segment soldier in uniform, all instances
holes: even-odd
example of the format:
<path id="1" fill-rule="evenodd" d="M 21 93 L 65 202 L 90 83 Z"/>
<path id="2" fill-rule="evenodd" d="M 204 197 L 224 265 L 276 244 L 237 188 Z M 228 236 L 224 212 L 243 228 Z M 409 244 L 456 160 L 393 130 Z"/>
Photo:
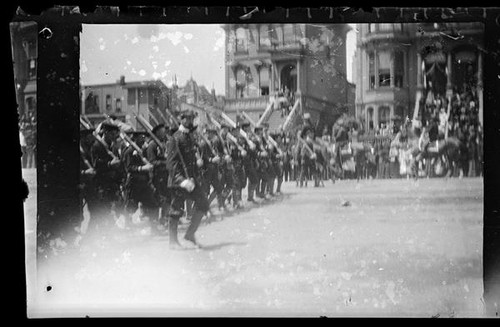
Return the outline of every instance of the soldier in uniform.
<path id="1" fill-rule="evenodd" d="M 276 175 L 277 186 L 276 189 L 276 194 L 281 194 L 281 186 L 283 182 L 284 172 L 284 157 L 279 153 L 278 149 L 274 149 L 276 150 L 271 154 L 271 160 L 273 164 Z M 283 143 L 283 136 L 279 133 L 275 133 L 277 134 L 271 135 L 276 142 L 283 155 L 285 155 L 286 151 L 285 147 Z"/>
<path id="2" fill-rule="evenodd" d="M 207 131 L 207 139 L 211 144 L 201 143 L 200 150 L 204 164 L 202 172 L 205 183 L 204 189 L 208 196 L 209 205 L 217 197 L 218 206 L 219 210 L 222 210 L 224 206 L 224 200 L 222 193 L 223 188 L 221 182 L 222 166 L 221 159 L 223 153 L 222 144 L 217 134 L 217 130 L 213 128 L 209 128 Z M 214 189 L 210 194 L 210 188 Z"/>
<path id="3" fill-rule="evenodd" d="M 269 168 L 270 170 L 268 159 L 268 153 L 266 149 L 267 144 L 265 143 L 263 135 L 263 127 L 254 127 L 255 137 L 255 142 L 257 146 L 257 156 L 259 163 L 258 176 L 258 180 L 256 190 L 256 196 L 260 198 L 265 198 L 265 193 L 267 182 L 267 175 Z"/>
<path id="4" fill-rule="evenodd" d="M 312 139 L 315 132 L 311 129 L 313 128 L 306 127 L 302 130 L 302 135 L 306 137 L 304 139 L 305 143 L 300 148 L 300 157 L 302 162 L 300 176 L 300 184 L 301 188 L 304 184 L 307 188 L 307 181 L 311 178 L 316 182 L 316 154 L 311 152 L 306 148 L 306 143 L 310 150 L 311 148 L 314 152 Z"/>
<path id="5" fill-rule="evenodd" d="M 95 207 L 90 207 L 92 219 L 89 224 L 89 228 L 92 230 L 105 227 L 110 227 L 114 222 L 113 218 L 117 219 L 118 213 L 121 213 L 121 200 L 120 187 L 123 176 L 123 168 L 117 152 L 117 148 L 114 146 L 119 134 L 119 126 L 106 122 L 101 125 L 102 134 L 103 132 L 102 143 L 96 139 L 91 148 L 91 153 L 92 165 L 97 173 L 94 178 L 97 198 Z"/>
<path id="6" fill-rule="evenodd" d="M 172 199 L 171 191 L 168 187 L 168 179 L 169 175 L 168 170 L 168 160 L 166 152 L 166 143 L 170 130 L 165 124 L 159 124 L 153 128 L 152 132 L 161 143 L 162 145 L 157 144 L 154 140 L 150 140 L 147 145 L 146 152 L 146 157 L 152 166 L 152 187 L 154 191 L 154 195 L 157 206 L 155 210 L 151 210 L 151 219 L 158 218 L 158 226 L 152 230 L 156 233 L 161 225 L 167 225 L 167 221 L 169 213 L 171 199 Z"/>
<path id="7" fill-rule="evenodd" d="M 146 132 L 132 132 L 132 140 L 137 146 L 141 148 L 141 153 L 130 144 L 123 150 L 123 159 L 126 175 L 126 179 L 124 187 L 125 191 L 125 210 L 127 214 L 126 218 L 130 221 L 131 217 L 138 208 L 140 202 L 141 203 L 144 213 L 152 222 L 157 220 L 158 216 L 155 212 L 157 213 L 158 204 L 155 198 L 154 190 L 151 177 L 154 166 L 149 162 L 145 163 L 143 159 L 146 159 L 144 148 L 146 137 Z M 157 230 L 155 227 L 153 230 Z"/>
<path id="8" fill-rule="evenodd" d="M 94 208 L 96 204 L 96 196 L 95 181 L 94 179 L 96 172 L 91 163 L 92 161 L 90 153 L 91 146 L 95 140 L 93 135 L 94 129 L 82 129 L 80 132 L 80 170 L 79 195 L 81 220 L 83 216 L 85 205 L 89 213 L 94 212 Z M 82 220 L 75 223 L 77 224 L 75 226 L 80 233 L 84 232 L 79 228 L 82 224 Z M 94 220 L 91 216 L 89 220 Z"/>
<path id="9" fill-rule="evenodd" d="M 225 201 L 231 199 L 230 196 L 233 188 L 234 178 L 234 168 L 229 148 L 229 140 L 227 139 L 227 135 L 231 127 L 229 125 L 222 123 L 220 133 L 221 138 L 222 148 L 224 155 L 224 161 L 223 159 L 220 166 L 221 170 L 221 181 L 222 189 L 223 207 L 225 210 Z"/>
<path id="10" fill-rule="evenodd" d="M 231 159 L 233 171 L 232 195 L 233 207 L 237 209 L 242 208 L 242 190 L 246 185 L 246 177 L 244 169 L 243 160 L 247 155 L 247 151 L 243 147 L 244 141 L 242 137 L 241 137 L 237 128 L 236 128 L 231 131 L 231 135 L 233 136 L 237 143 L 235 145 L 231 140 L 229 143 L 229 148 Z"/>
<path id="11" fill-rule="evenodd" d="M 252 135 L 251 130 L 250 123 L 246 122 L 241 122 L 241 129 L 247 134 L 249 138 L 254 144 L 254 148 L 251 148 L 247 141 L 244 146 L 247 154 L 243 159 L 243 165 L 248 182 L 247 197 L 247 202 L 255 202 L 254 197 L 257 185 L 259 180 L 258 175 L 259 164 L 258 159 L 258 150 L 255 144 L 257 139 Z"/>
<path id="12" fill-rule="evenodd" d="M 195 127 L 193 126 L 194 112 L 188 111 L 181 114 L 181 124 L 168 143 L 168 152 L 171 156 L 171 161 L 169 179 L 169 186 L 177 188 L 172 202 L 172 206 L 175 211 L 181 214 L 185 200 L 191 200 L 194 202 L 193 211 L 189 226 L 183 238 L 198 247 L 200 246 L 195 237 L 195 234 L 198 228 L 202 218 L 209 211 L 209 204 L 205 193 L 199 182 L 201 172 L 197 162 L 196 154 L 198 146 L 195 141 L 194 133 Z M 177 227 L 181 215 L 170 215 L 169 230 L 169 241 L 171 248 L 177 248 L 180 246 L 177 236 Z"/>

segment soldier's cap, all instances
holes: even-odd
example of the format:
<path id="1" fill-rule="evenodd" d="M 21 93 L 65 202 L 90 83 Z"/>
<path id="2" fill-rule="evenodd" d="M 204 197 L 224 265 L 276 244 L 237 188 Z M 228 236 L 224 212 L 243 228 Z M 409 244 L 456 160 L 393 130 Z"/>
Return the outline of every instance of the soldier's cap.
<path id="1" fill-rule="evenodd" d="M 164 129 L 168 130 L 168 126 L 164 124 L 161 123 L 159 124 L 154 127 L 153 126 L 152 133 L 155 134 L 156 134 L 156 132 L 162 128 L 166 128 Z"/>
<path id="2" fill-rule="evenodd" d="M 239 127 L 243 128 L 251 126 L 250 125 L 250 123 L 248 122 L 241 122 L 239 125 Z"/>
<path id="3" fill-rule="evenodd" d="M 104 121 L 101 125 L 101 129 L 104 131 L 120 131 L 120 130 L 119 126 L 113 123 L 106 121 Z"/>
<path id="4" fill-rule="evenodd" d="M 269 128 L 269 124 L 265 122 L 263 123 L 261 123 L 260 126 L 262 126 L 264 128 Z"/>
<path id="5" fill-rule="evenodd" d="M 182 119 L 190 117 L 193 118 L 196 116 L 195 112 L 191 110 L 186 110 L 188 111 L 185 111 L 180 114 L 180 118 Z"/>
<path id="6" fill-rule="evenodd" d="M 259 126 L 260 127 L 254 127 L 254 131 L 257 132 L 258 131 L 262 131 L 263 129 L 263 128 Z"/>
<path id="7" fill-rule="evenodd" d="M 213 127 L 208 127 L 207 129 L 206 127 L 206 132 L 209 133 L 216 133 L 217 131 L 217 129 Z"/>
<path id="8" fill-rule="evenodd" d="M 232 126 L 227 123 L 223 122 L 220 124 L 221 128 L 228 128 L 230 131 L 232 128 Z"/>

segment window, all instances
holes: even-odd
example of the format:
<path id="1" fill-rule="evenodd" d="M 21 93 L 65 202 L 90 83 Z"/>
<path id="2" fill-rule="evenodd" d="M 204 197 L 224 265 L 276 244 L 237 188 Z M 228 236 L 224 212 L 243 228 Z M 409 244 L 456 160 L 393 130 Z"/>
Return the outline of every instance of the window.
<path id="1" fill-rule="evenodd" d="M 375 89 L 375 56 L 374 52 L 370 52 L 368 55 L 368 59 L 369 63 L 368 62 L 369 72 L 369 89 Z"/>
<path id="2" fill-rule="evenodd" d="M 269 95 L 269 67 L 264 66 L 260 68 L 259 73 L 259 79 L 260 95 Z"/>
<path id="3" fill-rule="evenodd" d="M 387 87 L 391 85 L 391 81 L 390 68 L 391 62 L 390 53 L 386 51 L 384 52 L 379 52 L 377 57 L 378 61 L 378 73 L 379 87 Z"/>
<path id="4" fill-rule="evenodd" d="M 26 98 L 26 104 L 28 111 L 34 111 L 36 108 L 36 101 L 34 97 L 30 97 Z"/>
<path id="5" fill-rule="evenodd" d="M 284 24 L 283 28 L 284 42 L 285 45 L 293 45 L 295 42 L 294 25 L 292 24 Z"/>
<path id="6" fill-rule="evenodd" d="M 144 104 L 148 103 L 148 99 L 147 90 L 140 89 L 139 92 L 139 102 L 143 104 Z"/>
<path id="7" fill-rule="evenodd" d="M 374 115 L 374 109 L 371 107 L 370 106 L 367 110 L 367 118 L 369 130 L 373 130 L 374 128 L 374 123 L 373 119 Z"/>
<path id="8" fill-rule="evenodd" d="M 128 101 L 127 101 L 129 106 L 134 106 L 136 101 L 136 89 L 128 89 Z"/>
<path id="9" fill-rule="evenodd" d="M 378 31 L 385 32 L 392 32 L 393 30 L 393 24 L 389 23 L 380 23 L 382 24 L 378 24 Z"/>
<path id="10" fill-rule="evenodd" d="M 270 38 L 268 25 L 264 24 L 261 24 L 259 28 L 259 46 L 262 47 L 269 47 L 271 46 L 271 42 Z"/>
<path id="11" fill-rule="evenodd" d="M 394 56 L 394 76 L 395 82 L 394 80 L 395 87 L 400 88 L 404 87 L 403 86 L 404 74 L 404 52 L 402 51 L 395 51 Z"/>
<path id="12" fill-rule="evenodd" d="M 247 81 L 246 80 L 246 72 L 244 68 L 241 67 L 237 69 L 236 76 L 236 97 L 239 98 L 243 98 L 246 94 L 245 95 Z"/>
<path id="13" fill-rule="evenodd" d="M 111 95 L 107 94 L 106 97 L 106 111 L 110 111 L 112 108 L 112 104 Z"/>
<path id="14" fill-rule="evenodd" d="M 387 106 L 383 106 L 379 107 L 379 124 L 383 124 L 381 123 L 387 124 L 389 121 L 390 112 L 390 108 Z"/>
<path id="15" fill-rule="evenodd" d="M 368 24 L 368 33 L 369 33 L 375 32 L 375 28 L 374 30 L 375 25 L 373 24 Z"/>
<path id="16" fill-rule="evenodd" d="M 98 95 L 94 95 L 93 92 L 89 92 L 85 100 L 85 114 L 98 113 L 99 113 L 99 108 Z"/>
<path id="17" fill-rule="evenodd" d="M 115 103 L 116 107 L 116 112 L 122 112 L 122 108 L 121 99 L 117 98 L 115 102 L 117 103 Z"/>
<path id="18" fill-rule="evenodd" d="M 36 59 L 32 59 L 34 58 L 28 60 L 28 75 L 30 79 L 36 78 L 36 70 L 37 72 L 36 63 Z"/>
<path id="19" fill-rule="evenodd" d="M 241 27 L 236 30 L 236 52 L 244 52 L 248 51 L 248 38 L 247 33 L 248 31 L 244 28 Z"/>

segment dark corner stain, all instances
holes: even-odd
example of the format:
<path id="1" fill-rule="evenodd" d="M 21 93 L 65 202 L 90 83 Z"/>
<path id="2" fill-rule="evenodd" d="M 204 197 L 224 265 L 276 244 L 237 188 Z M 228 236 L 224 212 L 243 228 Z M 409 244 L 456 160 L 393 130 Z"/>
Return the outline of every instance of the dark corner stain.
<path id="1" fill-rule="evenodd" d="M 21 196 L 23 201 L 25 201 L 27 198 L 29 194 L 29 189 L 28 185 L 24 179 L 21 182 Z"/>

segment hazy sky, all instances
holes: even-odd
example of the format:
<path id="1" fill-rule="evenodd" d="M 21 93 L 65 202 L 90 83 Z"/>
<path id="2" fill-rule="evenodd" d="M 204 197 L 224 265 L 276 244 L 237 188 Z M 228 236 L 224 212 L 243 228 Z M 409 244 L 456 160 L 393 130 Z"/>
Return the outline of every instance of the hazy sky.
<path id="1" fill-rule="evenodd" d="M 160 79 L 167 85 L 171 84 L 172 78 L 176 73 L 179 85 L 183 86 L 192 75 L 199 85 L 204 85 L 210 90 L 213 84 L 217 94 L 225 95 L 225 69 L 224 65 L 225 49 L 225 37 L 223 29 L 217 24 L 156 25 L 96 24 L 83 24 L 80 47 L 80 78 L 83 85 L 106 83 L 114 83 L 122 74 L 129 81 Z M 353 42 L 347 42 L 347 52 L 352 54 L 355 44 L 355 38 Z M 347 77 L 351 76 L 351 65 L 348 54 L 347 71 Z"/>

